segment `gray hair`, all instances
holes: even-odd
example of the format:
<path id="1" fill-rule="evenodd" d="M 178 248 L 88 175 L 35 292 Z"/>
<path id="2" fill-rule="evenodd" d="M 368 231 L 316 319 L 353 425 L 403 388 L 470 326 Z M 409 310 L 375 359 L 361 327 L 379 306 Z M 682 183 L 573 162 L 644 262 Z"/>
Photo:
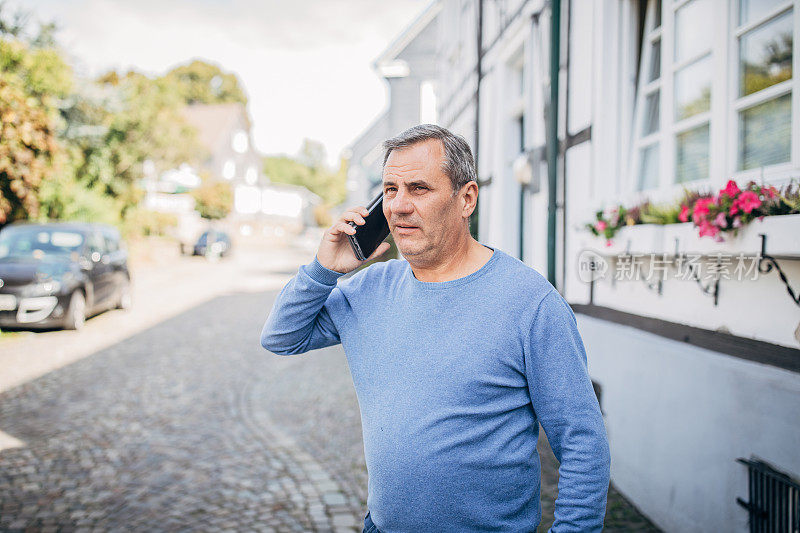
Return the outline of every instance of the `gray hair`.
<path id="1" fill-rule="evenodd" d="M 397 136 L 386 140 L 383 144 L 385 151 L 383 166 L 384 167 L 392 150 L 405 148 L 432 139 L 438 139 L 443 143 L 445 156 L 442 170 L 450 178 L 454 196 L 465 184 L 471 181 L 477 182 L 477 174 L 472 153 L 467 141 L 461 136 L 457 135 L 442 127 L 431 124 L 421 124 L 408 129 Z"/>

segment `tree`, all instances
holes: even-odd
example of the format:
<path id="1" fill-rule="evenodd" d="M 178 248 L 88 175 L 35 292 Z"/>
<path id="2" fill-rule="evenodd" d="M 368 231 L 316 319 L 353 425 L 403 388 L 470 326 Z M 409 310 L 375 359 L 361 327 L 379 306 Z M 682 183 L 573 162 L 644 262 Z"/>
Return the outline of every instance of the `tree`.
<path id="1" fill-rule="evenodd" d="M 187 104 L 200 103 L 204 104 L 227 103 L 233 102 L 247 105 L 247 99 L 235 74 L 223 72 L 220 67 L 201 60 L 195 60 L 188 64 L 176 67 L 167 73 L 163 78 L 167 83 L 175 87 L 180 98 Z"/>
<path id="2" fill-rule="evenodd" d="M 0 76 L 0 224 L 17 220 L 37 216 L 39 211 L 38 193 L 42 180 L 48 176 L 59 148 L 52 122 L 44 110 L 29 103 L 29 99 L 24 90 L 4 76 Z"/>
<path id="3" fill-rule="evenodd" d="M 55 173 L 56 165 L 63 154 L 58 138 L 60 119 L 57 102 L 71 90 L 72 72 L 55 49 L 41 47 L 48 39 L 36 37 L 34 47 L 19 38 L 25 34 L 27 16 L 19 11 L 11 22 L 7 21 L 3 13 L 4 4 L 0 3 L 0 224 L 16 220 L 37 217 L 40 212 L 39 194 L 42 184 Z"/>
<path id="4" fill-rule="evenodd" d="M 217 182 L 213 183 L 207 183 L 195 189 L 191 193 L 196 202 L 196 209 L 204 219 L 212 220 L 225 218 L 231 211 L 233 203 L 233 192 L 229 183 L 223 182 Z"/>
<path id="5" fill-rule="evenodd" d="M 115 84 L 105 84 L 113 96 L 114 105 L 110 105 L 106 102 L 93 102 L 86 98 L 81 102 L 82 108 L 77 110 L 89 123 L 84 125 L 97 126 L 101 135 L 90 134 L 78 137 L 73 141 L 81 149 L 77 172 L 81 179 L 91 188 L 102 186 L 107 195 L 122 200 L 123 211 L 138 203 L 141 198 L 141 190 L 136 186 L 143 175 L 143 162 L 148 159 L 154 162 L 157 171 L 173 168 L 184 162 L 192 163 L 202 157 L 202 149 L 197 139 L 196 130 L 187 123 L 179 111 L 183 104 L 177 91 L 163 78 L 153 80 L 139 73 L 129 72 Z"/>

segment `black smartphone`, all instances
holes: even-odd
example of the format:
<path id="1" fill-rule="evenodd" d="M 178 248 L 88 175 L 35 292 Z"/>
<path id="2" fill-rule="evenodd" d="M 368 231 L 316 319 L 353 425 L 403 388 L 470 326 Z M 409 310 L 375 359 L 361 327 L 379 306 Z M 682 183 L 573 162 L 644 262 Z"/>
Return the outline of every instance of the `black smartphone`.
<path id="1" fill-rule="evenodd" d="M 360 260 L 366 260 L 377 248 L 390 233 L 389 225 L 384 215 L 382 206 L 383 192 L 373 199 L 366 207 L 369 213 L 365 218 L 364 216 L 365 224 L 359 225 L 352 221 L 348 223 L 356 229 L 356 234 L 347 236 L 356 257 Z"/>

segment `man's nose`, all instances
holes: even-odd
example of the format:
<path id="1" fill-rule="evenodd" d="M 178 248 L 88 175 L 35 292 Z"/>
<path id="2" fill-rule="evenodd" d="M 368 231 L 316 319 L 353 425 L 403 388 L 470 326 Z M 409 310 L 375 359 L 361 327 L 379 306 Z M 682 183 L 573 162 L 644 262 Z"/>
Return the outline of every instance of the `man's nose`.
<path id="1" fill-rule="evenodd" d="M 390 210 L 394 213 L 402 214 L 403 213 L 409 213 L 413 211 L 413 205 L 407 192 L 399 189 L 390 202 Z"/>

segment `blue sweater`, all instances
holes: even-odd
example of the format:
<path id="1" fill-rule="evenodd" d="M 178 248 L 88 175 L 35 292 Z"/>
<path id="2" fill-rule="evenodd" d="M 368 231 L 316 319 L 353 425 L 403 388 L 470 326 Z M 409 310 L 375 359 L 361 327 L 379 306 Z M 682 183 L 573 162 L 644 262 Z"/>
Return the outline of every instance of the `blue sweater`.
<path id="1" fill-rule="evenodd" d="M 610 459 L 603 419 L 587 371 L 585 352 L 572 310 L 550 283 L 533 269 L 496 248 L 490 260 L 476 272 L 456 280 L 441 282 L 419 282 L 405 259 L 376 263 L 337 283 L 342 274 L 323 267 L 316 258 L 297 273 L 278 295 L 261 335 L 261 346 L 279 355 L 297 354 L 341 343 L 345 351 L 360 406 L 366 463 L 369 477 L 367 502 L 373 522 L 382 533 L 437 531 L 535 531 L 540 519 L 540 464 L 536 446 L 540 422 L 561 465 L 553 532 L 602 530 L 609 481 Z"/>

